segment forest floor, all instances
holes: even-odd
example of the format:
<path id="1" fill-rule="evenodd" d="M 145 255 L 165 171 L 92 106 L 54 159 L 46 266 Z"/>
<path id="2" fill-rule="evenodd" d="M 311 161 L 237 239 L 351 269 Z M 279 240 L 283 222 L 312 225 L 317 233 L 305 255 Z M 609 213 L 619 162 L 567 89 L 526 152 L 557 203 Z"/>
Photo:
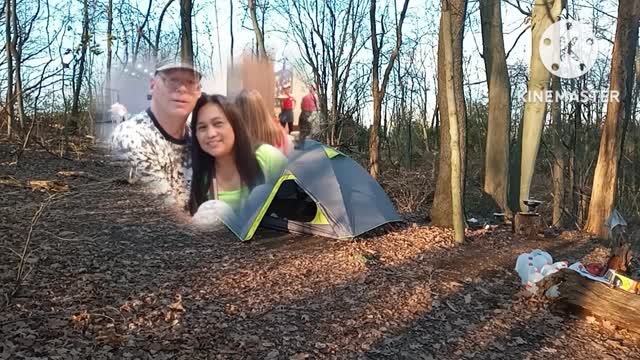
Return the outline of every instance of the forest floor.
<path id="1" fill-rule="evenodd" d="M 507 225 L 467 231 L 467 244 L 454 244 L 450 231 L 428 226 L 416 216 L 407 216 L 407 225 L 393 231 L 353 240 L 340 241 L 261 230 L 252 241 L 242 243 L 226 230 L 196 231 L 136 185 L 127 184 L 123 169 L 112 165 L 107 157 L 95 149 L 81 147 L 61 158 L 39 147 L 27 149 L 16 166 L 14 152 L 22 146 L 2 141 L 0 149 L 0 359 L 302 359 L 395 358 L 418 359 L 552 359 L 571 358 L 624 359 L 640 358 L 640 338 L 605 321 L 558 312 L 552 304 L 524 296 L 514 267 L 517 255 L 539 248 L 550 252 L 556 261 L 603 261 L 606 251 L 597 241 L 575 231 L 530 240 L 514 236 Z M 58 188 L 44 191 L 28 186 L 29 180 L 58 180 Z M 22 284 L 13 295 L 23 252 Z"/>

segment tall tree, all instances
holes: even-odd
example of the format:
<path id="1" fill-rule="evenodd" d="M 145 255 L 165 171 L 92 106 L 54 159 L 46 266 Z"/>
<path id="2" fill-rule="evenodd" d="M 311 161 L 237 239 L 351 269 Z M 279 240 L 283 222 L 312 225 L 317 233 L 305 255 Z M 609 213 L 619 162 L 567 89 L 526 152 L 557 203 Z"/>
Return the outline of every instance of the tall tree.
<path id="1" fill-rule="evenodd" d="M 445 47 L 443 35 L 441 30 L 438 41 L 438 71 L 437 75 L 438 91 L 438 106 L 440 123 L 439 132 L 439 138 L 440 150 L 438 154 L 438 171 L 434 201 L 431 212 L 432 223 L 437 226 L 449 227 L 453 226 L 453 206 L 451 182 L 451 150 L 450 146 L 451 140 L 450 136 L 448 95 L 447 90 L 444 57 L 443 51 Z M 462 193 L 464 193 L 466 138 L 466 122 L 462 67 L 463 57 L 463 42 L 464 28 L 467 0 L 448 0 L 447 4 L 451 20 L 451 37 L 453 72 L 453 87 L 455 103 L 455 111 L 459 134 L 458 138 L 460 151 L 460 174 Z M 440 28 L 443 28 L 443 13 L 440 20 Z"/>
<path id="2" fill-rule="evenodd" d="M 451 191 L 452 217 L 451 221 L 454 228 L 454 237 L 457 243 L 464 243 L 464 218 L 462 196 L 462 180 L 459 132 L 458 116 L 456 104 L 456 92 L 454 89 L 454 72 L 452 30 L 453 17 L 450 4 L 450 0 L 442 0 L 442 16 L 440 32 L 444 47 L 442 50 L 444 59 L 445 86 L 447 97 L 447 114 L 449 129 L 450 143 L 443 146 L 449 146 L 451 155 L 450 186 Z"/>
<path id="3" fill-rule="evenodd" d="M 112 87 L 111 80 L 112 56 L 113 34 L 113 0 L 108 0 L 107 9 L 107 42 L 106 79 L 105 83 L 106 85 L 106 104 L 107 106 L 111 105 L 112 100 L 111 97 L 111 91 Z"/>
<path id="4" fill-rule="evenodd" d="M 70 132 L 77 130 L 80 110 L 79 108 L 80 98 L 86 63 L 87 53 L 90 38 L 89 29 L 89 5 L 88 0 L 83 0 L 83 18 L 82 33 L 80 54 L 77 77 L 75 80 L 75 84 L 72 103 L 71 120 L 69 124 Z"/>
<path id="5" fill-rule="evenodd" d="M 15 116 L 13 102 L 13 69 L 12 46 L 12 31 L 11 27 L 13 14 L 12 3 L 17 0 L 5 0 L 5 46 L 7 62 L 7 82 L 8 82 L 5 106 L 6 106 L 8 115 L 7 122 L 8 129 L 7 130 L 7 134 L 10 138 L 12 134 L 13 121 Z M 13 36 L 18 37 L 14 33 Z"/>
<path id="6" fill-rule="evenodd" d="M 27 40 L 29 34 L 24 34 L 19 23 L 19 19 L 17 11 L 17 0 L 12 0 L 12 11 L 13 15 L 11 19 L 12 29 L 14 36 L 12 40 L 12 55 L 14 63 L 14 77 L 15 87 L 14 96 L 16 104 L 18 123 L 21 128 L 24 127 L 24 122 L 25 114 L 22 78 L 22 52 L 23 42 Z M 40 2 L 38 1 L 37 5 L 39 10 Z"/>
<path id="7" fill-rule="evenodd" d="M 181 30 L 181 60 L 185 62 L 193 63 L 193 54 L 192 23 L 191 25 L 192 12 L 193 0 L 180 0 L 180 8 Z"/>
<path id="8" fill-rule="evenodd" d="M 133 63 L 136 64 L 138 56 L 140 47 L 140 41 L 144 38 L 148 40 L 144 34 L 144 30 L 150 17 L 153 0 L 148 0 L 147 12 L 145 16 L 141 25 L 136 28 L 136 37 L 135 46 L 133 52 Z"/>
<path id="9" fill-rule="evenodd" d="M 349 80 L 354 59 L 369 39 L 362 36 L 364 24 L 366 17 L 366 0 L 328 0 L 320 2 L 313 0 L 304 0 L 289 2 L 283 0 L 279 11 L 290 19 L 291 30 L 295 41 L 300 49 L 303 61 L 311 68 L 314 82 L 317 86 L 320 112 L 322 121 L 329 129 L 327 137 L 327 142 L 332 145 L 336 144 L 346 103 Z"/>
<path id="10" fill-rule="evenodd" d="M 529 82 L 528 87 L 528 98 L 525 102 L 522 129 L 522 142 L 520 172 L 520 189 L 519 193 L 520 201 L 529 198 L 529 193 L 535 167 L 536 160 L 547 110 L 545 97 L 534 94 L 544 94 L 549 87 L 550 73 L 544 65 L 540 56 L 539 46 L 541 37 L 548 27 L 557 20 L 567 0 L 535 0 L 532 12 L 531 26 L 532 38 Z M 519 201 L 520 208 L 524 211 L 528 210 L 526 206 Z"/>
<path id="11" fill-rule="evenodd" d="M 508 211 L 507 196 L 508 186 L 510 114 L 510 82 L 507 67 L 502 27 L 501 0 L 480 0 L 480 11 L 483 41 L 483 51 L 489 95 L 489 109 L 485 155 L 484 190 L 487 194 L 491 195 L 499 207 L 504 211 Z"/>
<path id="12" fill-rule="evenodd" d="M 230 0 L 229 4 L 229 8 L 230 12 L 229 18 L 230 34 L 229 32 L 230 38 L 230 63 L 233 67 L 234 59 L 233 61 L 234 53 L 234 43 L 233 16 L 233 12 L 234 0 Z"/>
<path id="13" fill-rule="evenodd" d="M 608 232 L 604 225 L 611 213 L 615 203 L 615 199 L 620 149 L 621 132 L 620 123 L 626 107 L 630 106 L 628 94 L 628 77 L 632 76 L 629 71 L 629 63 L 634 61 L 636 48 L 638 44 L 638 29 L 640 18 L 640 3 L 636 0 L 619 0 L 617 24 L 612 59 L 609 92 L 619 92 L 617 97 L 610 96 L 607 108 L 607 114 L 601 137 L 597 164 L 595 171 L 588 217 L 585 230 L 602 238 L 607 238 Z"/>
<path id="14" fill-rule="evenodd" d="M 391 54 L 386 68 L 384 72 L 381 85 L 379 77 L 381 50 L 384 45 L 384 19 L 382 19 L 382 34 L 378 36 L 377 28 L 376 9 L 376 1 L 371 1 L 370 10 L 371 41 L 372 47 L 372 87 L 373 109 L 373 124 L 370 129 L 369 140 L 369 170 L 371 175 L 374 179 L 378 176 L 380 171 L 379 166 L 379 136 L 382 111 L 382 104 L 389 78 L 402 43 L 402 29 L 408 6 L 409 0 L 405 0 L 400 15 L 396 28 L 396 42 Z"/>
<path id="15" fill-rule="evenodd" d="M 256 0 L 248 0 L 248 5 L 249 11 L 253 26 L 254 33 L 255 33 L 258 50 L 258 56 L 261 58 L 267 58 L 267 54 L 264 42 L 264 29 L 260 25 L 258 21 L 256 10 Z"/>
<path id="16" fill-rule="evenodd" d="M 553 135 L 553 162 L 552 166 L 553 186 L 553 206 L 552 225 L 561 227 L 564 207 L 564 182 L 565 152 L 561 137 L 562 132 L 561 103 L 559 99 L 555 99 L 551 106 L 551 114 L 553 127 L 552 131 Z M 552 76 L 552 90 L 556 93 L 560 93 L 561 89 L 560 77 Z"/>
<path id="17" fill-rule="evenodd" d="M 153 51 L 153 57 L 154 61 L 158 62 L 158 57 L 160 42 L 160 36 L 162 32 L 162 26 L 164 17 L 169 7 L 174 1 L 175 0 L 168 0 L 165 4 L 162 10 L 158 21 Z"/>

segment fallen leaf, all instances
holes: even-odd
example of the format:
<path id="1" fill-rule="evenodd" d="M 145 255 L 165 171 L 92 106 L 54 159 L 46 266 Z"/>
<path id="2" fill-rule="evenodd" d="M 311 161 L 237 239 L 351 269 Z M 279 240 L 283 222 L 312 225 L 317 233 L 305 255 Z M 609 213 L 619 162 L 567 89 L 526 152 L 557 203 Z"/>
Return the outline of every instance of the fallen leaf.
<path id="1" fill-rule="evenodd" d="M 69 191 L 69 186 L 62 181 L 52 180 L 30 180 L 29 185 L 33 191 L 40 190 L 44 191 L 61 192 L 65 192 Z"/>
<path id="2" fill-rule="evenodd" d="M 520 337 L 515 337 L 514 339 L 516 344 L 519 345 L 523 345 L 528 343 L 523 339 Z"/>
<path id="3" fill-rule="evenodd" d="M 464 301 L 465 299 L 465 304 L 470 304 L 471 302 L 471 294 L 467 294 L 466 296 L 465 294 Z"/>
<path id="4" fill-rule="evenodd" d="M 279 355 L 280 354 L 278 350 L 273 350 L 267 354 L 266 359 L 276 359 Z"/>
<path id="5" fill-rule="evenodd" d="M 546 347 L 542 347 L 541 350 L 543 352 L 549 353 L 553 354 L 558 352 L 556 351 L 558 350 L 551 348 L 544 346 Z"/>
<path id="6" fill-rule="evenodd" d="M 24 186 L 17 180 L 13 179 L 12 179 L 0 179 L 0 186 L 20 187 Z"/>
<path id="7" fill-rule="evenodd" d="M 298 353 L 288 358 L 291 360 L 303 360 L 308 358 L 311 356 L 307 353 Z"/>
<path id="8" fill-rule="evenodd" d="M 605 319 L 602 321 L 602 325 L 605 329 L 614 331 L 615 329 L 616 331 L 616 325 L 611 322 Z"/>

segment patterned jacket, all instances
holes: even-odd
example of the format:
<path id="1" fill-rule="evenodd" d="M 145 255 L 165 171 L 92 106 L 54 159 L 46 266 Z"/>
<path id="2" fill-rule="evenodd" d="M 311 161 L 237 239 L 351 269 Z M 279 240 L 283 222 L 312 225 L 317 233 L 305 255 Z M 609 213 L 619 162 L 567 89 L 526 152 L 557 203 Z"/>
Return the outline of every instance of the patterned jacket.
<path id="1" fill-rule="evenodd" d="M 186 126 L 184 139 L 177 139 L 172 137 L 162 128 L 151 110 L 148 109 L 123 122 L 116 127 L 111 137 L 110 146 L 116 157 L 127 162 L 134 180 L 139 181 L 147 185 L 152 192 L 166 196 L 167 202 L 177 205 L 182 209 L 186 209 L 191 181 L 191 137 L 189 127 Z"/>

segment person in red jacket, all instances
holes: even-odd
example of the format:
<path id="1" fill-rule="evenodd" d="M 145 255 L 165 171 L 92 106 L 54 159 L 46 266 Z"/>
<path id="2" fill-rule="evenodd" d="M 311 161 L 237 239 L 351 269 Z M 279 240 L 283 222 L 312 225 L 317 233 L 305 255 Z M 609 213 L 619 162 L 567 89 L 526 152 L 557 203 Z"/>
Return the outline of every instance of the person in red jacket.
<path id="1" fill-rule="evenodd" d="M 295 101 L 294 97 L 290 94 L 291 88 L 291 84 L 286 82 L 283 86 L 283 95 L 280 96 L 280 103 L 281 111 L 279 117 L 279 121 L 283 128 L 287 129 L 287 131 L 290 135 L 293 125 L 294 117 L 293 112 Z"/>
<path id="2" fill-rule="evenodd" d="M 317 105 L 315 93 L 315 88 L 312 84 L 309 88 L 309 92 L 304 96 L 301 102 L 301 113 L 299 117 L 299 126 L 300 132 L 298 144 L 299 143 L 301 147 L 306 138 L 309 134 L 311 130 L 311 125 L 309 119 L 312 114 L 317 110 Z"/>

